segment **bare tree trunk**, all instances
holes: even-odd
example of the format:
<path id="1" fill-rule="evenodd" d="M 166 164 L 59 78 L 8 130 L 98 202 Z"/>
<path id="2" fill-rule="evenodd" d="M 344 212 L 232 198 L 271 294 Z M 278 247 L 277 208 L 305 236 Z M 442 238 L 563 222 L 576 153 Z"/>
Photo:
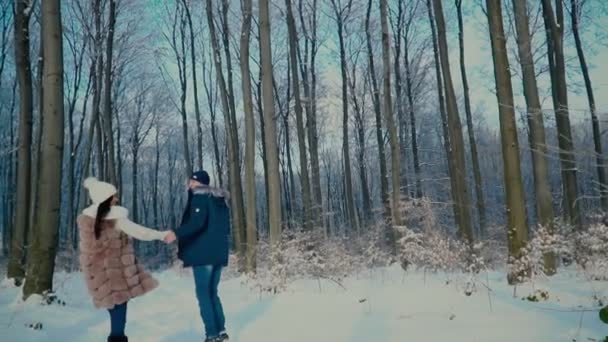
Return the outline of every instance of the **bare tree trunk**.
<path id="1" fill-rule="evenodd" d="M 563 35 L 564 23 L 562 1 L 556 0 L 556 15 L 554 15 L 550 0 L 542 0 L 543 15 L 544 19 L 547 38 L 548 54 L 552 87 L 553 99 L 558 135 L 558 143 L 560 150 L 560 156 L 565 204 L 565 211 L 571 223 L 580 228 L 582 223 L 581 221 L 579 203 L 577 199 L 578 193 L 576 162 L 573 143 L 569 116 L 567 87 L 565 71 L 565 63 L 563 43 Z"/>
<path id="2" fill-rule="evenodd" d="M 212 1 L 207 0 L 206 5 L 206 10 L 207 20 L 210 31 L 211 40 L 214 54 L 214 60 L 218 85 L 220 89 L 222 105 L 225 120 L 224 121 L 229 160 L 228 167 L 230 188 L 231 192 L 232 220 L 235 233 L 234 238 L 237 251 L 240 257 L 239 268 L 243 269 L 245 265 L 245 245 L 246 241 L 242 200 L 242 192 L 240 186 L 240 180 L 238 158 L 235 158 L 235 151 L 234 140 L 232 139 L 229 97 L 225 80 L 222 71 L 221 60 L 221 56 L 215 30 L 215 25 L 213 20 Z"/>
<path id="3" fill-rule="evenodd" d="M 192 73 L 193 90 L 193 94 L 195 105 L 195 113 L 197 128 L 197 150 L 198 162 L 197 166 L 201 171 L 203 168 L 203 136 L 198 91 L 198 84 L 196 70 L 196 57 L 194 33 L 191 14 L 188 2 L 186 0 L 182 0 L 188 22 L 190 36 Z"/>
<path id="4" fill-rule="evenodd" d="M 484 234 L 486 224 L 485 203 L 483 191 L 483 187 L 476 142 L 472 117 L 468 82 L 465 64 L 464 47 L 464 34 L 462 8 L 462 0 L 456 0 L 456 5 L 458 18 L 459 36 L 460 68 L 463 88 L 468 136 L 472 162 L 478 213 L 479 217 L 479 223 L 480 235 L 483 236 Z"/>
<path id="5" fill-rule="evenodd" d="M 108 163 L 107 164 L 108 173 L 107 178 L 110 183 L 116 184 L 117 179 L 116 175 L 114 143 L 113 139 L 112 116 L 112 105 L 111 101 L 112 87 L 112 61 L 114 33 L 116 22 L 116 0 L 110 0 L 109 26 L 106 47 L 106 60 L 104 78 L 105 76 L 104 107 L 103 116 L 101 119 L 103 124 L 104 142 L 106 149 Z"/>
<path id="6" fill-rule="evenodd" d="M 587 97 L 589 103 L 593 134 L 596 159 L 596 165 L 600 190 L 600 197 L 602 210 L 608 213 L 608 186 L 607 182 L 605 161 L 602 150 L 600 126 L 596 111 L 596 106 L 593 89 L 585 56 L 579 31 L 579 26 L 580 6 L 578 4 L 580 0 L 571 0 L 571 17 L 572 29 L 575 40 L 576 49 L 580 65 L 584 80 Z"/>
<path id="7" fill-rule="evenodd" d="M 394 51 L 395 49 L 394 64 L 395 94 L 396 99 L 395 100 L 398 124 L 399 145 L 400 153 L 400 166 L 401 188 L 400 190 L 406 198 L 409 198 L 410 194 L 409 184 L 407 174 L 408 165 L 407 158 L 407 121 L 405 117 L 405 113 L 402 99 L 403 89 L 401 77 L 401 46 L 403 30 L 403 0 L 398 0 L 397 21 L 393 31 L 395 36 L 393 40 L 395 41 Z"/>
<path id="8" fill-rule="evenodd" d="M 356 93 L 357 81 L 357 67 L 356 63 L 352 63 L 352 69 L 349 83 L 354 110 L 355 118 L 355 128 L 357 133 L 358 149 L 358 164 L 360 177 L 362 197 L 363 207 L 363 224 L 365 225 L 370 222 L 372 217 L 371 200 L 366 171 L 365 147 L 365 103 L 360 104 Z"/>
<path id="9" fill-rule="evenodd" d="M 41 32 L 44 50 L 44 70 L 43 87 L 45 95 L 43 117 L 44 142 L 42 146 L 41 157 L 45 162 L 41 164 L 39 183 L 39 211 L 34 227 L 34 239 L 27 267 L 27 276 L 23 290 L 24 298 L 28 297 L 32 294 L 42 294 L 46 291 L 52 290 L 52 285 L 60 214 L 61 196 L 61 182 L 64 127 L 62 26 L 59 0 L 48 0 L 41 3 L 42 19 Z"/>
<path id="10" fill-rule="evenodd" d="M 185 30 L 186 22 L 184 14 L 181 11 L 179 4 L 176 7 L 176 11 L 172 31 L 172 47 L 174 51 L 177 63 L 181 91 L 180 98 L 180 108 L 182 123 L 183 147 L 184 156 L 186 164 L 186 168 L 187 178 L 192 173 L 193 169 L 189 145 L 189 131 L 188 127 L 186 106 L 187 96 L 187 73 L 186 50 L 186 34 Z M 177 41 L 178 37 L 179 33 L 179 42 Z"/>
<path id="11" fill-rule="evenodd" d="M 529 138 L 531 146 L 536 198 L 536 206 L 539 223 L 553 233 L 554 227 L 554 214 L 547 162 L 547 152 L 543 114 L 541 106 L 535 73 L 534 61 L 531 46 L 531 38 L 529 26 L 528 11 L 526 0 L 513 0 L 513 5 L 515 17 L 515 24 L 517 33 L 518 53 L 522 70 L 524 94 L 526 100 L 529 131 Z M 555 274 L 555 254 L 547 253 L 544 258 L 546 274 Z"/>
<path id="12" fill-rule="evenodd" d="M 446 94 L 448 131 L 450 138 L 450 146 L 453 152 L 453 172 L 450 176 L 455 178 L 453 184 L 456 188 L 453 194 L 457 196 L 453 199 L 457 208 L 457 212 L 456 221 L 459 227 L 459 236 L 470 246 L 472 246 L 473 240 L 470 212 L 470 203 L 468 191 L 466 183 L 466 171 L 464 153 L 464 143 L 460 119 L 449 66 L 447 41 L 445 23 L 441 0 L 433 0 L 435 19 L 437 25 L 439 56 L 441 63 Z"/>
<path id="13" fill-rule="evenodd" d="M 338 30 L 341 69 L 342 91 L 342 110 L 343 114 L 342 119 L 343 146 L 344 173 L 345 199 L 346 211 L 349 225 L 353 231 L 358 231 L 358 223 L 356 217 L 353 199 L 352 179 L 350 158 L 349 135 L 348 97 L 347 70 L 345 52 L 344 31 L 345 21 L 351 9 L 352 0 L 349 0 L 348 4 L 343 9 L 335 0 L 331 0 L 333 7 L 337 24 Z"/>
<path id="14" fill-rule="evenodd" d="M 283 119 L 284 135 L 284 154 L 286 154 L 287 164 L 287 175 L 285 175 L 285 182 L 284 191 L 286 195 L 285 198 L 285 215 L 288 226 L 290 229 L 294 216 L 294 207 L 296 207 L 296 199 L 295 194 L 296 190 L 292 159 L 291 137 L 289 121 L 290 111 L 289 100 L 291 97 L 291 68 L 289 64 L 288 65 L 286 94 L 287 104 L 284 106 L 280 99 L 279 92 L 276 86 L 276 82 L 273 74 L 273 86 L 275 98 L 278 105 L 279 115 Z M 279 145 L 281 139 L 279 135 Z"/>
<path id="15" fill-rule="evenodd" d="M 306 152 L 306 139 L 300 94 L 300 83 L 298 71 L 297 51 L 298 39 L 296 30 L 296 26 L 291 4 L 291 0 L 285 0 L 287 12 L 287 23 L 289 35 L 289 44 L 291 72 L 293 89 L 293 93 L 295 98 L 295 109 L 299 151 L 300 173 L 303 201 L 303 210 L 304 228 L 311 232 L 313 227 L 312 223 L 311 196 L 308 169 L 308 160 Z"/>
<path id="16" fill-rule="evenodd" d="M 314 225 L 318 227 L 323 224 L 321 214 L 323 209 L 318 150 L 318 136 L 316 118 L 316 81 L 315 66 L 318 49 L 317 38 L 317 0 L 312 1 L 311 13 L 309 14 L 310 22 L 310 29 L 308 29 L 304 18 L 303 1 L 299 0 L 299 16 L 304 37 L 305 45 L 305 52 L 304 57 L 300 57 L 300 68 L 302 76 L 302 81 L 304 89 L 306 120 L 311 169 L 312 201 L 311 207 L 312 213 L 312 218 Z M 310 54 L 308 52 L 310 46 Z"/>
<path id="17" fill-rule="evenodd" d="M 451 196 L 453 200 L 458 196 L 454 193 L 456 189 L 454 173 L 454 163 L 453 152 L 450 146 L 450 137 L 448 127 L 443 88 L 443 79 L 441 71 L 441 63 L 439 55 L 439 51 L 433 11 L 431 0 L 427 0 L 428 17 L 431 30 L 433 45 L 434 60 L 438 95 L 439 109 L 442 126 L 443 139 L 443 143 L 447 161 L 448 170 L 448 174 L 450 181 Z M 452 205 L 455 221 L 458 216 L 458 209 L 455 203 Z"/>
<path id="18" fill-rule="evenodd" d="M 14 20 L 15 50 L 16 72 L 19 85 L 20 112 L 19 119 L 19 138 L 15 220 L 15 224 L 12 235 L 11 252 L 8 264 L 7 277 L 15 279 L 15 284 L 19 286 L 25 275 L 25 266 L 27 232 L 30 224 L 29 218 L 31 199 L 31 187 L 30 183 L 31 171 L 31 156 L 33 113 L 33 95 L 30 57 L 29 22 L 31 10 L 28 6 L 29 2 L 25 0 L 16 1 Z"/>
<path id="19" fill-rule="evenodd" d="M 506 47 L 506 36 L 503 28 L 501 0 L 486 0 L 489 26 L 489 31 L 491 42 L 499 112 L 501 137 L 504 171 L 504 186 L 506 195 L 507 229 L 509 252 L 510 257 L 517 259 L 521 257 L 522 248 L 526 245 L 528 238 L 528 231 L 525 204 L 525 198 L 522 181 L 518 140 L 513 101 L 513 94 L 510 71 Z M 522 275 L 519 271 L 510 270 L 508 276 L 508 284 L 515 284 L 521 280 L 517 279 Z"/>
<path id="20" fill-rule="evenodd" d="M 242 0 L 243 19 L 240 42 L 242 86 L 243 94 L 243 103 L 245 115 L 245 124 L 246 128 L 245 135 L 246 142 L 245 147 L 245 174 L 246 184 L 245 188 L 246 204 L 246 236 L 247 244 L 246 248 L 247 266 L 247 270 L 252 273 L 256 273 L 256 255 L 257 237 L 256 214 L 255 161 L 255 122 L 253 108 L 251 82 L 251 75 L 249 64 L 250 52 L 249 54 L 252 16 L 252 4 L 251 0 Z"/>
<path id="21" fill-rule="evenodd" d="M 376 130 L 376 137 L 378 148 L 380 167 L 381 198 L 384 206 L 384 215 L 386 220 L 391 217 L 387 170 L 385 151 L 384 148 L 385 144 L 382 129 L 382 120 L 381 113 L 380 98 L 374 62 L 373 49 L 371 41 L 370 22 L 372 4 L 372 0 L 369 0 L 367 8 L 365 25 L 366 35 L 367 50 L 369 69 L 372 87 L 372 98 L 375 116 Z M 389 245 L 393 245 L 395 241 L 389 241 Z"/>
<path id="22" fill-rule="evenodd" d="M 270 240 L 273 247 L 281 240 L 281 210 L 280 187 L 280 180 L 278 162 L 276 134 L 275 130 L 276 126 L 274 112 L 272 81 L 272 60 L 269 9 L 269 5 L 268 0 L 259 0 L 259 7 L 260 33 L 260 41 L 262 72 L 262 81 L 265 135 L 268 173 L 268 191 L 269 213 Z"/>
<path id="23" fill-rule="evenodd" d="M 236 121 L 236 112 L 233 77 L 232 72 L 232 59 L 230 51 L 228 16 L 229 4 L 229 0 L 223 0 L 222 5 L 222 38 L 224 51 L 226 59 L 226 63 L 227 81 L 226 86 L 230 111 L 228 112 L 230 120 L 228 121 L 229 125 L 229 131 L 227 135 L 227 139 L 231 139 L 232 147 L 229 154 L 230 164 L 229 169 L 231 170 L 233 178 L 231 188 L 232 196 L 235 200 L 234 210 L 239 217 L 239 230 L 242 239 L 240 243 L 244 244 L 246 231 L 245 224 L 245 217 L 241 176 L 240 167 L 240 146 L 238 136 L 238 127 Z M 242 263 L 241 267 L 246 266 Z M 246 260 L 243 257 L 243 262 Z M 243 249 L 242 252 L 246 251 Z"/>
<path id="24" fill-rule="evenodd" d="M 217 84 L 217 81 L 213 83 L 212 71 L 213 65 L 209 66 L 209 71 L 207 74 L 207 67 L 206 58 L 202 58 L 203 85 L 205 89 L 209 111 L 211 127 L 215 165 L 218 180 L 220 187 L 223 187 L 223 170 L 220 152 L 219 149 L 219 143 L 217 135 L 216 120 L 216 103 L 217 96 L 214 92 L 212 84 Z M 210 55 L 213 59 L 213 51 Z"/>
<path id="25" fill-rule="evenodd" d="M 392 174 L 392 222 L 393 226 L 398 226 L 402 224 L 401 220 L 400 207 L 401 198 L 400 197 L 400 163 L 399 146 L 396 127 L 392 110 L 390 75 L 390 40 L 388 26 L 388 9 L 387 0 L 380 0 L 380 11 L 382 31 L 383 78 L 384 80 L 384 111 L 389 133 L 391 152 Z M 392 244 L 396 243 L 393 232 L 393 241 L 389 241 Z"/>

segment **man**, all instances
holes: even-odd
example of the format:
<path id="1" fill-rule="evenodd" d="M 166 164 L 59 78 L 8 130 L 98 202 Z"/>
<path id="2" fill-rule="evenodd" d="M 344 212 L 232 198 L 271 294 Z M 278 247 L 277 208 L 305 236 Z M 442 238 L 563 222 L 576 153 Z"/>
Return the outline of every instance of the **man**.
<path id="1" fill-rule="evenodd" d="M 194 173 L 189 181 L 189 195 L 187 207 L 180 227 L 174 230 L 165 238 L 166 242 L 178 241 L 178 258 L 183 261 L 184 267 L 192 267 L 200 312 L 205 328 L 206 342 L 221 342 L 228 341 L 228 336 L 225 331 L 225 319 L 221 302 L 218 293 L 218 287 L 220 280 L 222 268 L 228 265 L 230 225 L 230 210 L 227 204 L 229 195 L 226 191 L 209 186 L 210 180 L 207 171 L 199 171 Z"/>

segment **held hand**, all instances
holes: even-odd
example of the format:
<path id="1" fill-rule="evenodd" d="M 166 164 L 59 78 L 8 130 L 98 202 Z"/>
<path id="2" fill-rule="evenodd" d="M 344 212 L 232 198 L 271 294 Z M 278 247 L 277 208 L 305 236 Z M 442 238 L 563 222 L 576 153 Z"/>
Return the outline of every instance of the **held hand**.
<path id="1" fill-rule="evenodd" d="M 169 232 L 165 237 L 163 240 L 164 242 L 168 244 L 173 243 L 176 239 L 175 233 L 173 231 L 169 231 Z"/>

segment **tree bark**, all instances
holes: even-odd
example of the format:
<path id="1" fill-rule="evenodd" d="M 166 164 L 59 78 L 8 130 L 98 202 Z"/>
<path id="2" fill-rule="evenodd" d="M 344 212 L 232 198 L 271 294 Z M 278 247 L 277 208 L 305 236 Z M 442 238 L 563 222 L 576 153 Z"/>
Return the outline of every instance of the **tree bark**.
<path id="1" fill-rule="evenodd" d="M 453 184 L 456 188 L 452 191 L 454 203 L 457 209 L 456 221 L 459 227 L 459 236 L 472 248 L 473 238 L 471 223 L 469 194 L 466 183 L 466 175 L 464 151 L 464 142 L 456 98 L 452 81 L 448 56 L 448 49 L 444 16 L 441 0 L 433 0 L 435 19 L 437 27 L 439 55 L 443 74 L 443 80 L 446 94 L 448 131 L 450 139 L 450 146 L 453 152 L 453 172 L 450 176 L 454 178 Z"/>
<path id="2" fill-rule="evenodd" d="M 520 158 L 517 131 L 514 108 L 512 84 L 506 46 L 506 36 L 503 28 L 501 0 L 486 0 L 489 26 L 489 31 L 491 42 L 499 113 L 504 173 L 504 185 L 506 197 L 507 227 L 508 244 L 510 257 L 517 259 L 521 258 L 522 248 L 526 245 L 528 238 L 528 232 L 524 193 L 520 165 Z M 510 269 L 508 276 L 509 285 L 520 282 L 523 274 L 518 270 Z"/>
<path id="3" fill-rule="evenodd" d="M 439 111 L 442 125 L 443 140 L 443 144 L 447 160 L 448 174 L 450 181 L 450 185 L 452 200 L 457 197 L 455 193 L 456 188 L 454 173 L 454 163 L 453 152 L 450 146 L 450 137 L 448 127 L 443 88 L 443 78 L 441 72 L 441 65 L 435 24 L 433 10 L 431 0 L 427 0 L 428 17 L 431 30 L 433 45 L 434 60 L 438 95 Z M 458 216 L 458 209 L 455 203 L 452 206 L 455 220 Z"/>
<path id="4" fill-rule="evenodd" d="M 579 0 L 571 0 L 571 17 L 572 29 L 575 41 L 576 49 L 579 62 L 584 79 L 588 102 L 589 103 L 596 158 L 596 165 L 598 177 L 601 207 L 604 212 L 608 212 L 608 186 L 607 182 L 605 160 L 603 155 L 599 119 L 598 121 L 595 99 L 592 84 L 585 56 L 579 31 L 579 23 L 580 7 L 578 4 Z"/>
<path id="5" fill-rule="evenodd" d="M 178 68 L 178 72 L 181 92 L 180 97 L 180 110 L 182 122 L 183 148 L 187 177 L 192 173 L 193 169 L 189 145 L 189 131 L 188 126 L 186 105 L 187 97 L 187 73 L 186 50 L 186 46 L 185 19 L 184 14 L 180 12 L 179 3 L 176 7 L 176 11 L 172 31 L 172 47 L 174 51 Z M 179 42 L 177 41 L 178 37 L 179 33 Z"/>
<path id="6" fill-rule="evenodd" d="M 291 4 L 291 0 L 285 0 L 287 12 L 287 23 L 289 35 L 289 45 L 291 72 L 293 91 L 295 102 L 296 124 L 297 128 L 300 169 L 300 176 L 303 200 L 303 212 L 304 228 L 309 231 L 312 231 L 313 227 L 311 204 L 311 195 L 308 168 L 308 163 L 304 123 L 300 93 L 300 83 L 298 71 L 297 51 L 298 39 L 296 30 L 296 26 Z"/>
<path id="7" fill-rule="evenodd" d="M 391 151 L 392 175 L 392 226 L 398 226 L 402 224 L 401 220 L 400 207 L 401 200 L 400 195 L 400 163 L 399 146 L 396 127 L 393 115 L 392 108 L 390 76 L 390 40 L 388 26 L 388 9 L 387 0 L 380 0 L 380 11 L 382 31 L 383 78 L 384 80 L 384 113 L 388 128 Z M 392 237 L 391 244 L 397 243 Z"/>
<path id="8" fill-rule="evenodd" d="M 33 294 L 42 294 L 46 291 L 52 290 L 52 286 L 60 211 L 61 199 L 62 161 L 64 130 L 63 72 L 63 56 L 61 14 L 59 0 L 47 0 L 41 3 L 42 20 L 41 31 L 44 53 L 44 71 L 43 86 L 45 99 L 44 103 L 43 120 L 44 142 L 42 146 L 41 157 L 45 162 L 41 164 L 39 183 L 39 211 L 34 227 L 34 238 L 31 255 L 28 259 L 27 276 L 23 289 L 24 299 Z"/>
<path id="9" fill-rule="evenodd" d="M 403 31 L 403 0 L 398 0 L 397 22 L 393 30 L 395 35 L 394 40 L 395 44 L 394 49 L 395 53 L 394 58 L 394 73 L 393 71 L 395 82 L 395 101 L 398 124 L 399 146 L 401 159 L 400 160 L 400 166 L 401 188 L 400 190 L 407 199 L 410 195 L 410 189 L 407 174 L 408 165 L 407 158 L 407 121 L 405 117 L 404 105 L 402 97 L 403 91 L 401 76 L 401 46 Z"/>
<path id="10" fill-rule="evenodd" d="M 369 72 L 371 80 L 372 89 L 372 100 L 375 114 L 376 132 L 376 137 L 378 149 L 380 168 L 381 197 L 384 208 L 385 221 L 391 217 L 387 170 L 385 151 L 384 149 L 385 145 L 382 128 L 382 116 L 380 102 L 380 98 L 374 60 L 372 42 L 371 43 L 370 21 L 372 5 L 373 0 L 369 0 L 367 8 L 365 26 L 367 51 L 369 68 Z M 395 241 L 389 241 L 389 245 L 393 245 Z"/>
<path id="11" fill-rule="evenodd" d="M 213 50 L 213 57 L 215 66 L 218 85 L 220 89 L 222 106 L 224 115 L 224 122 L 229 161 L 228 167 L 231 196 L 230 197 L 232 209 L 231 211 L 234 230 L 234 241 L 240 258 L 239 268 L 243 270 L 245 259 L 245 237 L 244 215 L 242 201 L 242 192 L 240 186 L 240 178 L 238 158 L 235 158 L 235 150 L 234 141 L 231 137 L 231 118 L 229 100 L 229 96 L 225 80 L 222 71 L 221 56 L 213 19 L 212 0 L 207 0 L 206 5 L 206 12 Z"/>
<path id="12" fill-rule="evenodd" d="M 31 10 L 28 6 L 29 1 L 21 0 L 16 2 L 14 18 L 15 52 L 16 70 L 19 87 L 20 110 L 19 119 L 19 136 L 18 159 L 15 217 L 15 225 L 12 233 L 11 252 L 8 264 L 7 277 L 15 279 L 15 284 L 19 286 L 25 275 L 25 266 L 27 232 L 30 225 L 29 218 L 31 199 L 31 185 L 30 181 L 31 173 L 31 156 L 33 113 L 33 96 L 31 70 L 30 55 L 29 22 Z"/>
<path id="13" fill-rule="evenodd" d="M 299 16 L 306 44 L 306 52 L 310 49 L 310 54 L 305 53 L 304 58 L 300 57 L 300 66 L 304 91 L 305 100 L 306 123 L 311 169 L 312 202 L 311 207 L 313 224 L 320 227 L 323 223 L 322 218 L 323 205 L 318 149 L 318 133 L 316 120 L 316 58 L 318 50 L 317 37 L 317 0 L 313 0 L 310 15 L 310 30 L 308 29 L 304 18 L 303 1 L 299 0 Z"/>
<path id="14" fill-rule="evenodd" d="M 246 235 L 246 239 L 247 243 L 246 248 L 247 270 L 252 273 L 256 272 L 257 225 L 256 224 L 256 198 L 255 175 L 255 122 L 253 110 L 253 106 L 251 82 L 251 74 L 249 65 L 250 51 L 250 40 L 252 16 L 252 4 L 251 0 L 242 0 L 243 20 L 242 25 L 240 42 L 242 86 L 243 96 L 243 104 L 245 115 L 245 138 L 246 142 L 245 147 L 245 167 Z"/>
<path id="15" fill-rule="evenodd" d="M 116 23 L 116 0 L 110 0 L 109 17 L 109 24 L 106 48 L 106 60 L 104 78 L 105 76 L 104 105 L 103 117 L 101 117 L 103 125 L 104 145 L 106 148 L 107 158 L 108 162 L 106 166 L 108 171 L 107 174 L 107 179 L 110 183 L 115 184 L 117 180 L 115 162 L 115 154 L 113 137 L 112 118 L 112 104 L 111 100 L 112 88 L 112 73 L 114 32 Z"/>
<path id="16" fill-rule="evenodd" d="M 464 33 L 462 9 L 462 0 L 456 0 L 456 5 L 458 18 L 459 36 L 460 68 L 463 87 L 467 128 L 473 170 L 473 174 L 475 183 L 476 202 L 479 219 L 479 228 L 480 236 L 483 237 L 484 235 L 486 224 L 486 212 L 482 180 L 476 141 L 473 123 L 471 106 L 469 92 L 469 88 L 465 64 L 464 47 Z"/>
<path id="17" fill-rule="evenodd" d="M 265 137 L 268 172 L 268 191 L 269 213 L 270 239 L 271 244 L 274 248 L 281 238 L 281 213 L 280 180 L 278 163 L 276 132 L 273 97 L 272 80 L 272 60 L 269 9 L 269 5 L 268 0 L 259 0 L 259 7 L 260 33 L 260 41 L 262 72 L 262 83 Z"/>
<path id="18" fill-rule="evenodd" d="M 182 0 L 188 22 L 190 36 L 192 73 L 193 94 L 195 105 L 195 113 L 197 128 L 197 153 L 198 159 L 197 168 L 201 170 L 203 169 L 203 137 L 198 90 L 198 84 L 196 70 L 196 55 L 193 25 L 190 9 L 186 0 Z"/>
<path id="19" fill-rule="evenodd" d="M 558 143 L 560 150 L 560 157 L 565 204 L 565 212 L 567 217 L 577 228 L 581 228 L 581 221 L 579 203 L 577 199 L 578 193 L 576 162 L 572 137 L 568 106 L 568 100 L 563 43 L 563 31 L 564 23 L 562 1 L 556 0 L 556 14 L 554 14 L 550 0 L 542 0 L 543 15 L 546 29 L 548 53 L 553 99 L 558 135 Z"/>
<path id="20" fill-rule="evenodd" d="M 345 11 L 349 12 L 352 4 L 352 0 L 349 1 L 345 8 L 340 8 L 336 0 L 332 0 L 333 7 L 337 24 L 340 54 L 342 91 L 342 135 L 343 133 L 342 149 L 344 168 L 345 203 L 347 216 L 349 225 L 354 231 L 358 231 L 358 225 L 353 200 L 353 196 L 352 179 L 350 158 L 348 114 L 348 98 L 347 69 L 345 52 L 344 31 L 345 22 L 346 18 Z"/>
<path id="21" fill-rule="evenodd" d="M 546 144 L 543 113 L 541 106 L 535 73 L 534 60 L 531 47 L 531 38 L 529 26 L 528 11 L 526 0 L 513 0 L 518 48 L 518 54 L 522 70 L 524 94 L 526 100 L 529 131 L 529 138 L 531 146 L 536 198 L 536 206 L 539 224 L 543 226 L 552 233 L 554 229 L 554 214 L 547 162 L 547 149 Z M 548 275 L 555 273 L 555 255 L 549 253 L 544 256 L 545 271 Z"/>
<path id="22" fill-rule="evenodd" d="M 416 123 L 416 116 L 414 108 L 413 83 L 413 78 L 412 67 L 410 62 L 409 53 L 410 31 L 412 23 L 414 19 L 415 12 L 418 6 L 418 1 L 411 12 L 405 27 L 404 44 L 404 55 L 406 75 L 406 81 L 408 105 L 410 120 L 410 127 L 412 146 L 412 150 L 416 183 L 416 197 L 420 199 L 423 195 L 421 180 L 421 173 L 419 155 L 418 141 Z"/>

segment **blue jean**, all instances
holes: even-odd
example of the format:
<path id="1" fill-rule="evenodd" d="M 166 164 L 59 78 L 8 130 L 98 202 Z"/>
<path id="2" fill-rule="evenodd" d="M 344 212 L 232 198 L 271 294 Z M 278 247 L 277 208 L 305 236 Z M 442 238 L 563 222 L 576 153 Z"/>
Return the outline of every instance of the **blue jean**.
<path id="1" fill-rule="evenodd" d="M 205 331 L 207 338 L 213 338 L 218 336 L 221 332 L 225 331 L 225 318 L 221 302 L 218 293 L 218 287 L 221 276 L 222 266 L 202 265 L 193 267 L 194 281 L 195 279 L 196 294 L 198 301 L 200 313 L 205 327 Z"/>
<path id="2" fill-rule="evenodd" d="M 110 336 L 125 336 L 125 332 L 127 309 L 127 302 L 119 305 L 115 305 L 114 308 L 108 310 L 110 315 L 111 325 L 111 331 Z"/>

